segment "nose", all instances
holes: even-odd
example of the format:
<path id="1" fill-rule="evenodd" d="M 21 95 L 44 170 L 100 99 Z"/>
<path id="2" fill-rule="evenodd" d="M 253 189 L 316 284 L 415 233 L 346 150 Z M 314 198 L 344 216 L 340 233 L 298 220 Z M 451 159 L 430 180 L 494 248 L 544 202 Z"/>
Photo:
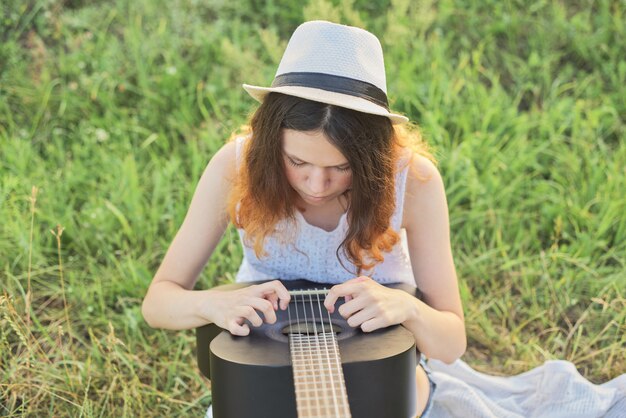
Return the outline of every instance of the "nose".
<path id="1" fill-rule="evenodd" d="M 312 194 L 317 195 L 322 194 L 327 188 L 330 182 L 330 179 L 325 169 L 324 168 L 314 167 L 310 172 L 307 179 L 308 187 Z"/>

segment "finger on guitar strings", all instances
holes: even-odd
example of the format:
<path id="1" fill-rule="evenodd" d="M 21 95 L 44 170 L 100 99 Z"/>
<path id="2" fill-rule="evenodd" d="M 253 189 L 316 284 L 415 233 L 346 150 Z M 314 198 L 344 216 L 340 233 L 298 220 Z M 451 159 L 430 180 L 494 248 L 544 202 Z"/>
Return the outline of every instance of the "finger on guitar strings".
<path id="1" fill-rule="evenodd" d="M 355 298 L 362 290 L 367 281 L 372 280 L 365 276 L 361 276 L 356 278 L 355 278 L 334 286 L 330 289 L 325 299 L 324 304 L 328 311 L 332 313 L 334 312 L 336 302 L 339 297 L 344 297 L 346 302 L 348 302 Z"/>
<path id="2" fill-rule="evenodd" d="M 271 303 L 274 310 L 275 311 L 277 311 L 279 308 L 278 303 L 279 299 L 277 294 L 274 292 L 271 293 L 265 296 L 267 300 Z"/>
<path id="3" fill-rule="evenodd" d="M 274 310 L 274 306 L 271 301 L 262 298 L 254 297 L 250 297 L 245 300 L 245 303 L 252 307 L 263 314 L 263 321 L 267 323 L 271 324 L 275 323 L 277 318 Z M 256 326 L 258 325 L 252 324 Z"/>
<path id="4" fill-rule="evenodd" d="M 248 320 L 251 325 L 255 327 L 259 327 L 264 323 L 260 316 L 257 312 L 253 307 L 248 305 L 243 305 L 245 306 L 240 306 L 236 308 L 236 314 L 238 318 L 242 318 Z"/>
<path id="5" fill-rule="evenodd" d="M 276 311 L 279 305 L 281 310 L 286 310 L 290 302 L 291 296 L 286 288 L 283 283 L 278 280 L 274 280 L 256 286 L 261 290 L 261 295 L 271 300 L 275 307 Z"/>
<path id="6" fill-rule="evenodd" d="M 348 296 L 346 296 L 346 302 L 339 307 L 338 311 L 341 316 L 345 319 L 347 319 L 368 306 L 369 302 L 369 298 L 361 296 L 356 298 L 350 298 L 348 301 Z"/>

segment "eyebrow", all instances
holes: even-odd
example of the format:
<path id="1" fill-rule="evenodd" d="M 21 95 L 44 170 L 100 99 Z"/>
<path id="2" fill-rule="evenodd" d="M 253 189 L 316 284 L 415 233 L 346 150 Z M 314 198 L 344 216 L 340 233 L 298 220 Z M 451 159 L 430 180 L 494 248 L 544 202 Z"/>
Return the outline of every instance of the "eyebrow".
<path id="1" fill-rule="evenodd" d="M 303 163 L 310 164 L 310 163 L 295 156 L 290 154 L 285 151 L 284 150 L 284 154 L 289 158 L 293 160 L 297 160 L 298 162 Z M 349 162 L 342 164 L 333 166 L 325 167 L 326 168 L 340 168 L 349 167 Z"/>

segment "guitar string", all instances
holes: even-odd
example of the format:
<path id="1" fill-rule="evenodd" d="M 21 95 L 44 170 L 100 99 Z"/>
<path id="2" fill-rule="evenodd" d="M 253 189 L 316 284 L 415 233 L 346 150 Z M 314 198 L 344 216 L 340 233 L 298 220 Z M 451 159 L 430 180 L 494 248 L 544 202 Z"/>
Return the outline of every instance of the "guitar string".
<path id="1" fill-rule="evenodd" d="M 339 387 L 340 391 L 340 395 L 342 399 L 342 408 L 347 417 L 351 416 L 349 405 L 347 401 L 347 395 L 345 383 L 345 379 L 340 379 L 343 377 L 343 372 L 341 364 L 339 348 L 338 347 L 338 341 L 335 335 L 332 331 L 332 321 L 330 311 L 326 310 L 326 312 L 331 329 L 333 339 L 332 337 L 333 350 L 339 377 L 340 377 Z M 318 307 L 320 303 L 320 298 L 318 293 Z M 322 316 L 321 307 L 320 308 L 320 316 Z"/>
<path id="2" fill-rule="evenodd" d="M 345 382 L 345 378 L 340 386 L 341 394 L 342 395 L 344 408 L 347 413 L 347 416 L 350 417 L 351 413 L 348 401 L 347 392 Z M 336 338 L 332 341 L 334 342 L 334 347 L 336 351 L 337 355 L 336 357 L 338 366 L 341 371 L 341 375 L 343 378 L 343 370 L 341 364 L 340 353 L 338 345 L 338 341 Z M 327 310 L 327 315 L 330 323 L 331 317 L 330 311 Z"/>
<path id="3" fill-rule="evenodd" d="M 309 401 L 306 402 L 297 396 L 298 395 L 297 386 L 296 387 L 296 404 L 298 411 L 298 415 L 300 415 L 300 412 L 306 412 L 306 410 L 311 410 L 308 407 Z M 289 336 L 290 341 L 292 356 L 293 357 L 294 350 L 299 350 L 296 346 L 298 342 L 297 334 L 291 332 Z M 299 329 L 300 320 L 299 315 L 297 300 L 297 296 L 294 295 L 293 304 L 294 302 L 296 317 L 296 323 Z M 297 366 L 295 363 L 295 359 L 293 359 L 294 365 L 293 372 L 294 370 L 294 383 L 296 383 L 296 375 Z M 291 302 L 288 306 L 288 314 L 290 311 Z M 292 324 L 291 315 L 289 314 L 290 322 L 288 323 Z"/>
<path id="4" fill-rule="evenodd" d="M 309 323 L 306 311 L 306 305 L 304 302 L 304 294 L 301 301 L 302 309 L 304 316 L 304 327 L 305 325 L 307 339 L 306 340 L 309 344 L 307 352 L 302 347 L 302 338 L 298 338 L 298 342 L 300 343 L 300 348 L 303 356 L 308 360 L 310 367 L 306 374 L 313 374 L 315 370 L 315 360 L 312 358 L 310 346 L 310 338 Z M 317 409 L 318 413 L 321 411 L 320 398 L 319 394 L 320 390 L 317 384 L 317 379 L 313 379 L 313 387 L 315 394 L 315 404 L 317 405 Z M 298 312 L 298 298 L 299 297 L 295 296 L 294 303 L 296 307 L 296 315 Z M 298 315 L 297 323 L 299 331 L 301 329 L 300 318 Z M 307 403 L 310 405 L 310 402 Z M 305 369 L 306 372 L 306 366 Z"/>
<path id="5" fill-rule="evenodd" d="M 311 312 L 311 322 L 313 330 L 314 340 L 314 346 L 318 349 L 311 349 L 311 338 L 308 332 L 308 318 L 306 317 L 307 307 L 305 296 L 303 294 L 302 299 L 305 315 L 305 320 L 307 328 L 307 337 L 306 341 L 308 350 L 308 355 L 312 358 L 315 354 L 315 361 L 318 366 L 322 366 L 322 359 L 320 351 L 320 346 L 319 335 L 315 327 L 315 314 L 311 303 L 310 302 Z M 324 410 L 328 410 L 327 387 L 327 381 L 323 377 L 320 379 L 322 388 L 322 394 L 321 398 Z M 311 370 L 315 383 L 318 379 L 320 374 L 316 374 L 314 369 Z M 321 413 L 322 409 L 318 407 L 318 412 Z M 311 295 L 309 293 L 309 299 L 311 299 Z M 317 396 L 315 397 L 319 398 L 321 397 Z"/>
<path id="6" fill-rule="evenodd" d="M 306 325 L 307 331 L 312 328 L 313 332 L 312 336 L 307 333 L 307 340 L 306 342 L 308 350 L 307 352 L 318 369 L 310 371 L 314 382 L 320 382 L 322 387 L 322 396 L 317 396 L 321 401 L 321 407 L 318 411 L 320 414 L 328 409 L 327 389 L 326 380 L 320 377 L 319 368 L 323 366 L 322 361 L 322 356 L 320 350 L 320 345 L 319 336 L 315 324 L 315 313 L 311 307 L 311 328 L 309 328 L 308 315 L 306 319 L 307 323 Z M 306 304 L 305 295 L 302 295 L 302 302 L 305 313 L 310 304 Z"/>
<path id="7" fill-rule="evenodd" d="M 334 373 L 332 373 L 332 366 L 326 335 L 326 331 L 324 323 L 324 316 L 322 313 L 320 299 L 319 294 L 317 294 L 317 300 L 318 308 L 320 316 L 320 321 L 322 325 L 322 332 L 324 336 L 324 345 L 329 374 L 330 374 L 330 382 L 332 387 L 333 399 L 333 404 L 335 411 L 336 416 L 339 416 L 338 402 L 335 385 Z M 329 328 L 328 335 L 330 336 L 332 332 L 332 324 L 329 320 Z M 311 308 L 313 311 L 313 302 L 312 297 L 310 294 L 309 296 Z"/>
<path id="8" fill-rule="evenodd" d="M 289 327 L 292 323 L 291 308 L 291 302 L 290 302 L 287 307 L 288 321 Z M 288 334 L 288 335 L 290 347 L 290 353 L 293 353 L 294 345 L 293 338 L 291 333 Z M 299 402 L 296 402 L 297 411 L 302 406 L 297 403 Z M 295 368 L 293 368 L 294 374 L 295 375 Z M 295 377 L 294 378 L 294 384 L 295 382 Z M 295 296 L 294 298 L 294 303 L 295 301 Z M 293 362 L 293 357 L 292 359 L 292 364 Z"/>

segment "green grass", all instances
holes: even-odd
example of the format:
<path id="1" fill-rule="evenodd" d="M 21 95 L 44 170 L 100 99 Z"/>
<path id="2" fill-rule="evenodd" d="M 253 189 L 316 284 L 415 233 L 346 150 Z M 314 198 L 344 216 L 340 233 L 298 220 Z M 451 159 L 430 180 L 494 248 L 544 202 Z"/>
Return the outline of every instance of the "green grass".
<path id="1" fill-rule="evenodd" d="M 210 399 L 208 385 L 195 368 L 193 331 L 170 332 L 150 329 L 141 318 L 140 304 L 149 283 L 184 216 L 199 175 L 214 152 L 256 106 L 240 87 L 241 82 L 269 84 L 290 33 L 303 20 L 321 18 L 364 26 L 380 36 L 385 51 L 391 106 L 419 124 L 436 152 L 448 192 L 453 247 L 466 315 L 469 347 L 464 359 L 476 369 L 495 374 L 517 374 L 550 359 L 569 359 L 590 380 L 599 383 L 626 372 L 626 147 L 624 117 L 626 113 L 626 8 L 621 1 L 495 1 L 386 2 L 310 0 L 303 9 L 297 2 L 155 1 L 8 0 L 0 6 L 0 378 L 0 416 L 202 416 Z M 236 235 L 230 230 L 199 279 L 198 289 L 232 279 L 241 257 Z"/>

